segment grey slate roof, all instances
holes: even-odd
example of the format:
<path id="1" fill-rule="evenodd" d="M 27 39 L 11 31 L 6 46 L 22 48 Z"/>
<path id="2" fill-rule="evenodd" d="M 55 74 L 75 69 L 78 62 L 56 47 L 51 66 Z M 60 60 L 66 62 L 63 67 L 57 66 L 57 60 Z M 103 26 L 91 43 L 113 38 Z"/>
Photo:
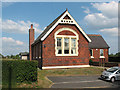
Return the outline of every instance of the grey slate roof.
<path id="1" fill-rule="evenodd" d="M 89 48 L 93 49 L 94 48 L 99 48 L 97 49 L 101 48 L 106 49 L 104 48 L 109 48 L 108 44 L 106 42 L 101 35 L 89 34 L 87 34 L 88 36 L 91 40 L 91 42 L 89 44 Z"/>
<path id="2" fill-rule="evenodd" d="M 58 21 L 67 10 L 67 9 L 59 16 L 50 24 L 46 27 L 46 28 L 38 37 L 34 42 L 33 44 L 40 40 L 49 30 L 54 24 Z"/>

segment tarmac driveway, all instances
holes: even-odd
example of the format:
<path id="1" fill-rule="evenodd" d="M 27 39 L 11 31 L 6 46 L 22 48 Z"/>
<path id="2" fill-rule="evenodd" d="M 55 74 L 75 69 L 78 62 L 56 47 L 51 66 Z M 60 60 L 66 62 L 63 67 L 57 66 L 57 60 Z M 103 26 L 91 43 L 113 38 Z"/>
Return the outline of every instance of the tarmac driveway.
<path id="1" fill-rule="evenodd" d="M 51 76 L 47 78 L 52 81 L 54 84 L 50 87 L 53 88 L 107 88 L 107 87 L 111 88 L 112 86 L 112 88 L 117 87 L 120 85 L 120 83 L 118 83 L 118 82 L 114 84 L 114 83 L 109 82 L 105 81 L 99 79 L 99 76 Z"/>

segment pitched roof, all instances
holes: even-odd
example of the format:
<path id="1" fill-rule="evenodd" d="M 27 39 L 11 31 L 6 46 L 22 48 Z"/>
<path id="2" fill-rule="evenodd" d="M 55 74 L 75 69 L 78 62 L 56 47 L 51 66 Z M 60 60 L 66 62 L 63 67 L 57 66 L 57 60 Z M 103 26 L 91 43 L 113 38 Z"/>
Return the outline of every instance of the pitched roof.
<path id="1" fill-rule="evenodd" d="M 35 42 L 41 39 L 48 31 L 53 25 L 57 22 L 66 11 L 64 11 L 61 15 L 56 18 L 52 23 L 47 26 L 45 30 L 41 33 L 35 41 Z"/>
<path id="2" fill-rule="evenodd" d="M 94 48 L 104 48 L 102 49 L 106 48 L 109 48 L 108 44 L 106 42 L 101 35 L 91 34 L 87 34 L 88 36 L 91 40 L 91 42 L 89 44 L 89 48 L 93 49 Z"/>
<path id="3" fill-rule="evenodd" d="M 30 54 L 27 52 L 22 52 L 18 55 L 24 56 L 28 56 Z"/>
<path id="4" fill-rule="evenodd" d="M 82 29 L 72 17 L 69 13 L 67 9 L 61 14 L 61 15 L 54 20 L 51 24 L 46 27 L 46 28 L 39 36 L 34 42 L 33 44 L 40 40 L 42 40 L 40 41 L 44 40 L 51 31 L 50 29 L 54 30 L 51 28 L 54 27 L 58 24 L 55 23 L 59 23 L 58 22 L 61 18 L 65 18 L 62 16 L 66 15 L 70 15 L 69 16 L 73 21 L 72 25 L 73 24 L 77 24 L 76 25 L 86 38 L 90 43 L 91 41 L 89 37 L 88 37 Z"/>

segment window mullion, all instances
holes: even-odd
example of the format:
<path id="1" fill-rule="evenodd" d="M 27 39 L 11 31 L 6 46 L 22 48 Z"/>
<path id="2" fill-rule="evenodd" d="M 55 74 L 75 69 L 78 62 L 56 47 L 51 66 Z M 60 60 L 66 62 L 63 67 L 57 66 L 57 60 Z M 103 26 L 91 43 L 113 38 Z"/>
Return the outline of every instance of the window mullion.
<path id="1" fill-rule="evenodd" d="M 71 36 L 69 39 L 69 53 L 71 56 Z"/>
<path id="2" fill-rule="evenodd" d="M 77 37 L 75 42 L 76 44 L 76 48 L 75 46 L 76 50 L 76 54 L 78 54 L 78 42 Z"/>
<path id="3" fill-rule="evenodd" d="M 64 55 L 64 37 L 62 37 L 62 55 Z"/>

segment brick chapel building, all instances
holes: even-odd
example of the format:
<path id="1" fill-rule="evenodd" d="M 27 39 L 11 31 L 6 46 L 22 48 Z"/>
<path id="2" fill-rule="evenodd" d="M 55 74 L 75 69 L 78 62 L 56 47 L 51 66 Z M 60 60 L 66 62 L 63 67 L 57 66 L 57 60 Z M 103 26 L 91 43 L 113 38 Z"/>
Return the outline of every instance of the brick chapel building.
<path id="1" fill-rule="evenodd" d="M 66 8 L 66 11 L 65 11 L 50 24 L 45 29 L 35 41 L 34 38 L 34 31 L 33 26 L 31 23 L 31 27 L 29 30 L 29 52 L 30 60 L 38 60 L 39 64 L 39 66 L 41 69 L 45 69 L 62 68 L 66 68 L 85 67 L 89 67 L 89 60 L 92 59 L 93 61 L 102 62 L 108 62 L 108 55 L 109 47 L 108 45 L 102 37 L 101 35 L 90 34 L 86 34 L 83 30 L 74 19 L 70 14 Z"/>

